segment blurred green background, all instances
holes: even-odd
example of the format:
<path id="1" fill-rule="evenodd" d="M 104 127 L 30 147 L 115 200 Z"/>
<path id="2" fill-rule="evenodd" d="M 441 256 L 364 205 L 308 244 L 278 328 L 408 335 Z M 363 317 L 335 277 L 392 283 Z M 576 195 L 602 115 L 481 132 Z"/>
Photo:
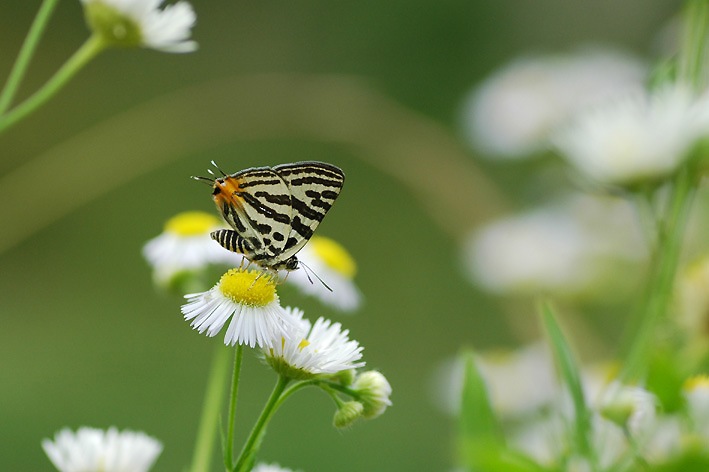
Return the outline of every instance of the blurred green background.
<path id="1" fill-rule="evenodd" d="M 446 470 L 452 468 L 455 422 L 432 406 L 428 387 L 435 367 L 467 345 L 482 348 L 511 345 L 535 327 L 532 302 L 521 301 L 523 316 L 509 315 L 510 307 L 477 291 L 462 274 L 458 238 L 487 217 L 523 204 L 517 190 L 527 170 L 479 162 L 462 142 L 458 128 L 459 103 L 469 88 L 499 66 L 522 53 L 560 51 L 589 42 L 613 45 L 649 57 L 658 34 L 680 5 L 669 0 L 503 1 L 443 0 L 438 1 L 364 0 L 356 2 L 193 2 L 199 20 L 193 34 L 201 47 L 195 54 L 173 55 L 149 51 L 110 51 L 98 57 L 43 109 L 0 137 L 1 226 L 0 239 L 0 461 L 4 470 L 23 471 L 53 470 L 39 443 L 66 425 L 140 429 L 160 439 L 166 447 L 153 470 L 180 471 L 189 464 L 213 344 L 222 341 L 194 333 L 179 312 L 180 300 L 156 292 L 140 247 L 162 230 L 163 221 L 183 210 L 215 211 L 207 189 L 187 177 L 203 174 L 212 158 L 228 171 L 315 158 L 343 167 L 348 179 L 339 201 L 317 232 L 335 238 L 351 251 L 360 265 L 357 280 L 367 302 L 355 316 L 343 316 L 287 289 L 280 292 L 283 303 L 301 306 L 312 320 L 321 315 L 339 320 L 364 347 L 367 366 L 381 370 L 393 385 L 392 406 L 382 417 L 339 431 L 330 426 L 335 408 L 322 392 L 306 390 L 293 397 L 272 421 L 260 458 L 307 471 Z M 88 37 L 79 0 L 63 0 L 57 8 L 20 93 L 23 97 L 38 87 Z M 0 69 L 3 81 L 40 2 L 33 0 L 3 0 L 0 4 Z M 276 379 L 250 352 L 245 362 L 239 415 L 242 439 Z"/>

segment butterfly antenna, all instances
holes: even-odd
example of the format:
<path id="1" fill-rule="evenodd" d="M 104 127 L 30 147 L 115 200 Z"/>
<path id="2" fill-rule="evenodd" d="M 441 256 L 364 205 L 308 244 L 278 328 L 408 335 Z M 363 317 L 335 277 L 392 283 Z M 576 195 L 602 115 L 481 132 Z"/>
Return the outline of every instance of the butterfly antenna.
<path id="1" fill-rule="evenodd" d="M 315 277 L 319 280 L 322 285 L 331 292 L 333 292 L 333 291 L 313 270 L 301 261 L 299 261 L 300 263 L 303 267 L 307 277 L 309 281 L 313 284 L 313 282 L 309 275 L 307 270 L 310 270 Z"/>
<path id="2" fill-rule="evenodd" d="M 198 176 L 191 176 L 192 179 L 202 182 L 210 186 L 213 186 L 214 184 L 214 180 L 206 177 Z"/>
<path id="3" fill-rule="evenodd" d="M 219 166 L 214 162 L 216 161 L 212 160 L 211 163 L 222 175 L 222 176 L 226 177 L 227 175 L 223 170 L 219 168 Z"/>
<path id="4" fill-rule="evenodd" d="M 212 175 L 214 179 L 212 180 L 217 179 L 217 177 L 211 169 L 208 169 L 207 172 L 211 175 Z"/>

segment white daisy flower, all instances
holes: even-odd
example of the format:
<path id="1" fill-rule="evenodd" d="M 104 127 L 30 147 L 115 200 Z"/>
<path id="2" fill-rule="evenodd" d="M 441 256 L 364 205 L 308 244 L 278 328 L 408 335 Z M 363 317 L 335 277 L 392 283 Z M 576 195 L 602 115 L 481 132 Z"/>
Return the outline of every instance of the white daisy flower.
<path id="1" fill-rule="evenodd" d="M 166 222 L 163 233 L 147 242 L 143 248 L 143 255 L 154 269 L 154 278 L 158 284 L 163 285 L 176 275 L 182 272 L 202 269 L 211 264 L 228 265 L 232 267 L 241 265 L 243 261 L 242 256 L 225 249 L 211 239 L 210 232 L 222 228 L 223 224 L 217 217 L 208 213 L 196 211 L 179 213 Z"/>
<path id="2" fill-rule="evenodd" d="M 54 440 L 46 439 L 42 440 L 42 446 L 52 462 L 59 471 L 64 472 L 143 472 L 148 471 L 162 450 L 162 444 L 157 440 L 140 432 L 135 432 L 127 430 L 120 432 L 113 427 L 106 431 L 87 427 L 81 427 L 75 433 L 66 428 L 56 433 Z"/>
<path id="3" fill-rule="evenodd" d="M 295 472 L 290 469 L 281 467 L 277 464 L 273 464 L 259 463 L 252 470 L 252 472 Z"/>
<path id="4" fill-rule="evenodd" d="M 707 120 L 702 104 L 693 94 L 689 88 L 680 84 L 671 84 L 651 93 L 636 93 L 581 113 L 568 127 L 560 131 L 553 140 L 560 153 L 582 172 L 592 179 L 604 184 L 623 185 L 662 178 L 674 172 L 687 156 L 689 151 L 701 136 L 706 134 Z"/>
<path id="5" fill-rule="evenodd" d="M 314 296 L 324 303 L 346 312 L 355 311 L 362 304 L 362 295 L 353 280 L 357 269 L 354 259 L 341 245 L 329 238 L 314 235 L 298 254 L 298 258 L 305 267 L 288 275 L 287 282 L 295 285 L 306 294 Z M 311 272 L 317 274 L 333 291 L 328 289 L 309 274 Z"/>
<path id="6" fill-rule="evenodd" d="M 358 362 L 362 356 L 362 348 L 357 341 L 348 339 L 349 330 L 341 330 L 341 323 L 334 323 L 321 317 L 312 325 L 308 320 L 303 318 L 303 311 L 296 308 L 285 308 L 289 318 L 297 320 L 298 328 L 291 332 L 290 338 L 286 338 L 279 335 L 274 337 L 268 348 L 263 350 L 267 363 L 282 375 L 295 379 L 308 379 L 321 374 L 334 374 L 341 371 L 365 366 L 365 362 Z"/>
<path id="7" fill-rule="evenodd" d="M 188 39 L 197 18 L 191 5 L 183 0 L 160 9 L 163 0 L 82 0 L 87 21 L 95 34 L 99 35 L 106 44 L 119 47 L 147 47 L 165 52 L 178 53 L 192 52 L 197 49 L 197 43 Z"/>
<path id="8" fill-rule="evenodd" d="M 632 208 L 627 201 L 620 199 L 571 195 L 561 202 L 526 213 L 501 219 L 475 231 L 464 248 L 471 277 L 475 283 L 495 293 L 536 294 L 546 292 L 562 295 L 575 296 L 604 291 L 599 289 L 611 284 L 615 290 L 630 282 L 627 278 L 617 281 L 618 267 L 629 268 L 643 259 L 647 254 L 645 242 Z"/>
<path id="9" fill-rule="evenodd" d="M 218 283 L 207 292 L 184 295 L 188 302 L 181 307 L 185 320 L 192 320 L 191 327 L 210 336 L 215 336 L 231 317 L 231 321 L 226 331 L 224 341 L 228 345 L 242 344 L 252 347 L 256 345 L 263 348 L 271 347 L 274 341 L 283 338 L 290 339 L 292 331 L 299 327 L 299 321 L 291 316 L 290 312 L 280 306 L 274 283 L 261 271 L 233 269 L 223 275 Z"/>
<path id="10" fill-rule="evenodd" d="M 366 418 L 374 418 L 383 414 L 387 407 L 392 405 L 390 398 L 392 391 L 391 386 L 385 376 L 377 371 L 373 370 L 364 372 L 358 375 L 351 387 L 359 393 L 359 401 L 363 406 L 362 415 Z"/>
<path id="11" fill-rule="evenodd" d="M 511 159 L 520 159 L 547 148 L 549 135 L 574 113 L 590 105 L 628 90 L 640 89 L 646 72 L 646 66 L 636 59 L 615 51 L 588 50 L 565 56 L 546 56 L 516 60 L 503 68 L 473 90 L 465 101 L 463 125 L 473 145 L 485 155 Z"/>

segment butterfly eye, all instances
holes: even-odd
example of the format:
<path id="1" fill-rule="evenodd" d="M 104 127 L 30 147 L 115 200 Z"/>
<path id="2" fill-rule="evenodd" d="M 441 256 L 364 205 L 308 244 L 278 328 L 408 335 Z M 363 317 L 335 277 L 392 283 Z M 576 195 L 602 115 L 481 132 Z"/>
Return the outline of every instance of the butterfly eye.
<path id="1" fill-rule="evenodd" d="M 291 271 L 297 270 L 299 265 L 299 262 L 297 258 L 293 257 L 286 261 L 286 262 L 285 266 L 286 270 Z"/>
<path id="2" fill-rule="evenodd" d="M 221 186 L 217 185 L 214 186 L 213 195 L 217 195 L 221 193 Z"/>

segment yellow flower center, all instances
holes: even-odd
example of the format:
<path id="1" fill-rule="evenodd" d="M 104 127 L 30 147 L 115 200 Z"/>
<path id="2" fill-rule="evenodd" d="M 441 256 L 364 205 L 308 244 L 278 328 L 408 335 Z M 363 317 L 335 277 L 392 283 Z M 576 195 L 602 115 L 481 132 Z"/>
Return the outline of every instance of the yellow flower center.
<path id="1" fill-rule="evenodd" d="M 355 276 L 357 269 L 355 261 L 349 253 L 340 244 L 329 238 L 315 236 L 310 239 L 309 245 L 313 250 L 323 261 L 327 266 L 338 272 L 346 277 L 351 279 Z"/>
<path id="2" fill-rule="evenodd" d="M 684 382 L 683 387 L 684 392 L 691 392 L 700 389 L 705 390 L 709 390 L 709 377 L 705 374 L 701 374 L 689 378 Z"/>
<path id="3" fill-rule="evenodd" d="M 184 212 L 177 215 L 168 220 L 165 225 L 165 231 L 173 233 L 182 236 L 192 236 L 206 234 L 219 225 L 220 223 L 218 218 L 210 214 L 193 210 L 192 212 Z"/>
<path id="4" fill-rule="evenodd" d="M 251 306 L 262 307 L 271 303 L 277 298 L 275 286 L 272 282 L 270 277 L 262 272 L 253 270 L 231 269 L 221 277 L 218 286 L 223 295 L 230 299 L 235 303 Z"/>

